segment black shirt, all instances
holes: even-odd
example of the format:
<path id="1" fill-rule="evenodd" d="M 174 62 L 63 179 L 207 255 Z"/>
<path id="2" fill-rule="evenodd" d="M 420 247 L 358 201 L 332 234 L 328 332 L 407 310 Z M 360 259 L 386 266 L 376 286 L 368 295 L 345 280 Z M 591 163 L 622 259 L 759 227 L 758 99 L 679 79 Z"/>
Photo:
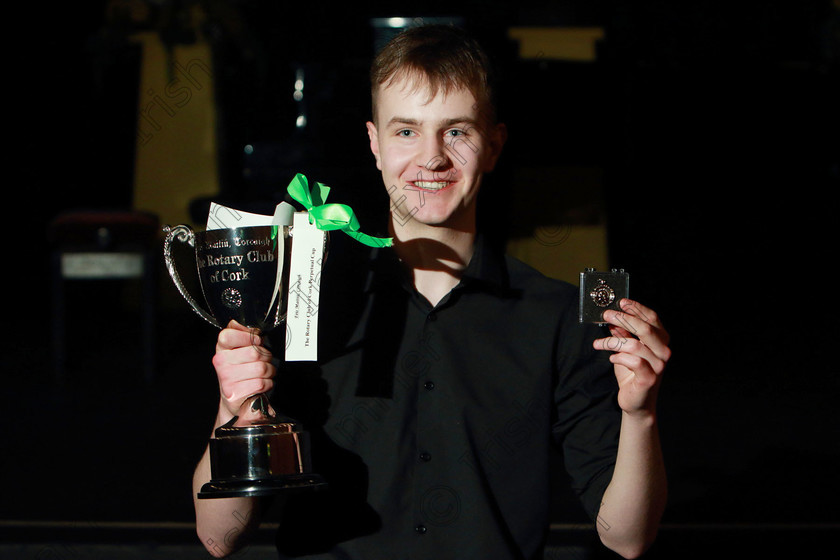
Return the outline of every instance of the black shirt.
<path id="1" fill-rule="evenodd" d="M 413 289 L 392 249 L 363 250 L 348 243 L 331 249 L 322 278 L 319 336 L 319 363 L 285 363 L 276 388 L 279 409 L 300 421 L 311 434 L 314 470 L 329 480 L 329 490 L 289 497 L 276 539 L 282 557 L 392 559 L 427 558 L 540 558 L 547 531 L 550 496 L 549 445 L 559 443 L 571 482 L 587 512 L 594 518 L 614 466 L 620 419 L 615 397 L 616 383 L 606 353 L 592 350 L 592 339 L 604 335 L 597 327 L 577 324 L 578 288 L 546 277 L 517 260 L 497 254 L 480 241 L 460 283 L 435 307 Z"/>

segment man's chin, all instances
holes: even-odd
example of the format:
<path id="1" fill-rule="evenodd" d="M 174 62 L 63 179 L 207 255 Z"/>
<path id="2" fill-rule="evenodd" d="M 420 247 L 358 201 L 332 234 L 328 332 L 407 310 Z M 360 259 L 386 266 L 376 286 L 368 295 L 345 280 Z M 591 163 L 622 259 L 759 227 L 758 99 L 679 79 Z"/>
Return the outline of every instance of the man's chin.
<path id="1" fill-rule="evenodd" d="M 473 214 L 463 209 L 454 211 L 436 211 L 430 208 L 422 208 L 411 217 L 412 221 L 419 225 L 433 228 L 463 230 L 471 229 L 474 225 Z"/>

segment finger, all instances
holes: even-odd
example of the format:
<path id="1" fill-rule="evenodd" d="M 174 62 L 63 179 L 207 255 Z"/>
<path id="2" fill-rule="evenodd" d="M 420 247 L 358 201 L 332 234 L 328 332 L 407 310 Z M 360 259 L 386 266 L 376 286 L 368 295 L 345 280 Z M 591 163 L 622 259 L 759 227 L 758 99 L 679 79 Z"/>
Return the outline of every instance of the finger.
<path id="1" fill-rule="evenodd" d="M 250 383 L 254 382 L 261 383 L 272 380 L 275 376 L 276 370 L 272 363 L 261 362 L 251 362 L 237 365 L 223 364 L 215 364 L 218 375 L 219 384 L 223 392 L 226 396 L 230 395 L 235 387 L 239 387 L 244 382 Z"/>
<path id="2" fill-rule="evenodd" d="M 622 355 L 621 359 L 617 361 L 610 358 L 613 363 L 620 363 L 632 369 L 644 367 L 656 374 L 661 373 L 665 367 L 665 361 L 658 356 L 646 345 L 641 340 L 631 337 L 622 337 L 614 336 L 596 340 L 593 346 L 597 349 L 609 351 L 616 355 Z"/>
<path id="3" fill-rule="evenodd" d="M 236 365 L 225 369 L 226 375 L 232 382 L 237 383 L 249 379 L 270 379 L 274 377 L 276 371 L 274 366 L 270 363 L 254 361 Z"/>
<path id="4" fill-rule="evenodd" d="M 260 329 L 255 327 L 248 327 L 240 323 L 233 319 L 231 319 L 228 324 L 226 328 L 244 332 L 248 332 L 256 334 L 260 334 Z"/>
<path id="5" fill-rule="evenodd" d="M 269 379 L 253 378 L 236 383 L 227 385 L 221 388 L 223 397 L 229 402 L 233 404 L 232 411 L 235 414 L 242 402 L 249 397 L 255 394 L 269 392 L 273 387 L 273 380 Z"/>
<path id="6" fill-rule="evenodd" d="M 627 298 L 623 298 L 619 303 L 622 310 L 629 314 L 639 318 L 657 328 L 664 328 L 657 313 L 653 310 L 634 300 Z"/>
<path id="7" fill-rule="evenodd" d="M 595 349 L 610 351 L 622 351 L 626 343 L 632 340 L 637 340 L 630 332 L 623 328 L 613 325 L 607 325 L 611 336 L 595 340 L 594 345 Z"/>
<path id="8" fill-rule="evenodd" d="M 670 337 L 661 320 L 657 313 L 653 310 L 634 300 L 625 298 L 620 302 L 620 306 L 624 312 L 643 321 L 651 326 L 659 335 L 664 344 L 669 344 Z"/>
<path id="9" fill-rule="evenodd" d="M 670 356 L 670 350 L 668 346 L 669 335 L 664 329 L 659 326 L 648 322 L 636 315 L 627 312 L 619 311 L 608 311 L 604 313 L 604 319 L 609 323 L 623 329 L 629 334 L 639 339 L 655 353 L 660 359 L 667 360 Z M 654 322 L 658 323 L 658 319 Z"/>
<path id="10" fill-rule="evenodd" d="M 232 329 L 245 331 L 250 330 L 248 327 L 246 327 L 234 319 L 231 319 L 228 324 L 227 327 Z"/>
<path id="11" fill-rule="evenodd" d="M 610 357 L 610 361 L 615 364 L 620 364 L 634 371 L 649 372 L 656 375 L 661 374 L 665 368 L 665 361 L 656 356 L 647 346 L 633 339 L 624 345 L 625 351 L 619 352 L 614 352 Z"/>
<path id="12" fill-rule="evenodd" d="M 227 350 L 249 346 L 261 346 L 263 341 L 257 330 L 251 329 L 243 330 L 239 328 L 227 328 L 220 331 L 217 341 L 217 351 L 223 350 Z"/>
<path id="13" fill-rule="evenodd" d="M 273 357 L 269 351 L 262 347 L 246 346 L 219 352 L 221 360 L 224 364 L 237 365 L 254 362 L 271 362 Z"/>
<path id="14" fill-rule="evenodd" d="M 613 325 L 607 325 L 611 336 L 622 338 L 633 338 L 632 334 L 624 328 Z"/>

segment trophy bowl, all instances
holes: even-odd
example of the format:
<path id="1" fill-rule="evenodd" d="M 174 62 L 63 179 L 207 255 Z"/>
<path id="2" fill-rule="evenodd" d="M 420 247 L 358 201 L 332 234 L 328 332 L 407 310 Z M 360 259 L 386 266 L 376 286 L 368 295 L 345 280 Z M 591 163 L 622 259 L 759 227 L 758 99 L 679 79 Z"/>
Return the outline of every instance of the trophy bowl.
<path id="1" fill-rule="evenodd" d="M 273 225 L 218 229 L 194 232 L 188 225 L 164 226 L 164 258 L 167 269 L 179 292 L 198 315 L 217 328 L 223 328 L 232 320 L 261 332 L 267 332 L 283 323 L 286 311 L 291 244 L 290 227 Z M 277 414 L 272 408 L 267 394 L 256 394 L 245 400 L 234 418 L 216 429 L 209 443 L 212 479 L 201 488 L 198 499 L 269 495 L 296 490 L 317 489 L 326 485 L 322 477 L 311 470 L 309 435 L 292 419 Z M 178 243 L 189 246 L 195 257 L 194 261 L 205 305 L 201 305 L 191 294 L 182 280 L 173 250 Z"/>

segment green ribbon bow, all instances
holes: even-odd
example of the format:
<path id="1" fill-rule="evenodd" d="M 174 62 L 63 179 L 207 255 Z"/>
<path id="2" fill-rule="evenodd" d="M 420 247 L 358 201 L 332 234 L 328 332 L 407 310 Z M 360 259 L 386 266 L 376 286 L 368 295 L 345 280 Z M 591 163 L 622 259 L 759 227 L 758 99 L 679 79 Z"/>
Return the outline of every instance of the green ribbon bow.
<path id="1" fill-rule="evenodd" d="M 309 222 L 315 224 L 317 228 L 323 231 L 341 230 L 351 237 L 364 244 L 371 247 L 381 247 L 392 246 L 393 238 L 383 238 L 370 236 L 359 231 L 360 225 L 354 212 L 348 205 L 333 203 L 329 204 L 325 203 L 330 190 L 328 186 L 316 181 L 310 190 L 307 178 L 302 174 L 298 173 L 289 184 L 287 191 L 292 198 L 304 206 L 309 214 Z"/>

